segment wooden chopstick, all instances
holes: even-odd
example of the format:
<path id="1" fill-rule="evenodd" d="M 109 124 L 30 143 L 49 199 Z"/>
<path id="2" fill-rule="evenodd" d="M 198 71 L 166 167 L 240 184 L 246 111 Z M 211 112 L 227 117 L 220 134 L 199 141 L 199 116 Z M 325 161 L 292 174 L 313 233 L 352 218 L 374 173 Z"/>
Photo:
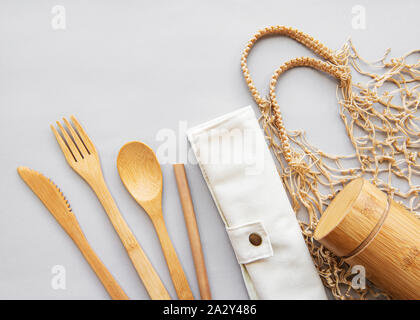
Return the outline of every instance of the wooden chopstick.
<path id="1" fill-rule="evenodd" d="M 184 164 L 174 164 L 173 167 L 178 189 L 180 199 L 182 206 L 192 252 L 200 294 L 202 300 L 211 300 L 212 298 L 203 254 L 200 237 L 189 187 Z"/>

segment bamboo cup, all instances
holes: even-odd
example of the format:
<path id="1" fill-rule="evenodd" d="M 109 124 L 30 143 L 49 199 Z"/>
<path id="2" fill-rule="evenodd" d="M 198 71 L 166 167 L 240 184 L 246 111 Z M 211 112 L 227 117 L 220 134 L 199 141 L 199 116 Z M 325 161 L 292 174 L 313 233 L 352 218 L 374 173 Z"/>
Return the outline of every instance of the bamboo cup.
<path id="1" fill-rule="evenodd" d="M 315 231 L 315 239 L 339 256 L 344 258 L 349 265 L 360 265 L 365 268 L 367 278 L 390 295 L 393 299 L 420 299 L 420 220 L 372 184 L 360 177 L 352 181 L 335 197 L 323 214 Z"/>

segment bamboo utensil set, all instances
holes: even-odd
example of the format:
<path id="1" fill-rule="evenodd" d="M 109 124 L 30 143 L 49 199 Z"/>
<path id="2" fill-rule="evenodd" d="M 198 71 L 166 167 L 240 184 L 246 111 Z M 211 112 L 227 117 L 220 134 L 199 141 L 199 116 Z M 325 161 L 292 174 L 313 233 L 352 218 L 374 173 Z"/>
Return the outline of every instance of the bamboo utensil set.
<path id="1" fill-rule="evenodd" d="M 63 119 L 64 125 L 57 121 L 58 131 L 53 125 L 51 128 L 60 147 L 70 167 L 80 175 L 89 185 L 97 196 L 122 242 L 138 274 L 151 298 L 166 300 L 171 299 L 167 291 L 154 268 L 122 216 L 106 185 L 102 171 L 97 150 L 91 140 L 75 117 L 71 117 L 71 124 L 67 119 Z M 141 142 L 133 142 L 127 144 L 122 148 L 118 157 L 118 168 L 122 181 L 130 193 L 149 215 L 154 225 L 159 237 L 177 295 L 181 299 L 194 299 L 186 277 L 166 229 L 161 208 L 162 188 L 162 175 L 159 164 L 152 150 Z M 76 219 L 63 195 L 55 185 L 41 174 L 25 167 L 19 167 L 18 172 L 21 177 L 44 204 L 63 228 L 74 241 L 105 287 L 112 299 L 128 299 L 118 284 L 90 247 Z"/>
<path id="2" fill-rule="evenodd" d="M 352 181 L 336 196 L 320 219 L 314 238 L 352 265 L 361 265 L 365 267 L 369 279 L 396 298 L 403 299 L 420 299 L 420 221 L 380 190 L 360 177 Z M 122 216 L 105 183 L 97 151 L 94 145 L 76 118 L 71 117 L 72 125 L 67 119 L 63 119 L 64 125 L 57 121 L 58 131 L 53 125 L 51 128 L 68 163 L 89 185 L 97 196 L 122 242 L 138 274 L 151 298 L 167 300 L 171 298 L 155 270 Z M 126 144 L 121 148 L 117 158 L 117 166 L 120 177 L 127 190 L 150 217 L 159 238 L 175 289 L 179 299 L 190 300 L 194 298 L 182 267 L 168 234 L 162 211 L 162 171 L 153 150 L 143 143 L 134 141 Z M 100 280 L 112 299 L 127 300 L 127 296 L 90 246 L 79 225 L 76 218 L 63 194 L 53 182 L 38 172 L 25 167 L 18 167 L 18 173 L 28 186 L 39 198 L 77 246 Z M 198 229 L 184 166 L 176 163 L 174 171 L 194 260 L 201 298 L 208 301 L 211 296 Z"/>

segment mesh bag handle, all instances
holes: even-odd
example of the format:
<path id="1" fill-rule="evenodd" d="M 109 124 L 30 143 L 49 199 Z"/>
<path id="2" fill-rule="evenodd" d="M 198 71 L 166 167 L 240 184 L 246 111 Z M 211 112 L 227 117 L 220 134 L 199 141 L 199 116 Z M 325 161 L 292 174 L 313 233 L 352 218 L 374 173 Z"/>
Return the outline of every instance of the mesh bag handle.
<path id="1" fill-rule="evenodd" d="M 311 67 L 317 70 L 328 73 L 340 81 L 340 86 L 345 87 L 351 85 L 351 76 L 349 68 L 343 65 L 341 59 L 329 48 L 311 36 L 296 29 L 284 26 L 271 26 L 257 32 L 248 42 L 241 56 L 241 66 L 245 80 L 254 99 L 260 108 L 271 107 L 275 119 L 274 123 L 279 131 L 279 134 L 285 159 L 289 164 L 293 158 L 293 154 L 276 97 L 275 91 L 277 82 L 280 75 L 289 70 L 296 67 Z M 306 57 L 301 57 L 289 60 L 276 69 L 272 75 L 269 87 L 269 100 L 263 99 L 255 86 L 248 68 L 247 61 L 250 51 L 258 40 L 264 37 L 275 35 L 286 36 L 299 42 L 319 56 L 327 61 Z"/>

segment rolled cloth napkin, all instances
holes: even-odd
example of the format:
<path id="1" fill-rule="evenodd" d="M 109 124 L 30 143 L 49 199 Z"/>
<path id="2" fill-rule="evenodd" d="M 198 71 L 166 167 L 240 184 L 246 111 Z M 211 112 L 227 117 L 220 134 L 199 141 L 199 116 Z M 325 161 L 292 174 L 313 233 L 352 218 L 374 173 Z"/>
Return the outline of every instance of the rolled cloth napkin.
<path id="1" fill-rule="evenodd" d="M 248 106 L 188 130 L 187 135 L 203 175 L 225 225 L 231 243 L 241 269 L 250 299 L 326 299 L 326 293 L 303 238 L 300 228 L 271 155 L 252 108 Z"/>

